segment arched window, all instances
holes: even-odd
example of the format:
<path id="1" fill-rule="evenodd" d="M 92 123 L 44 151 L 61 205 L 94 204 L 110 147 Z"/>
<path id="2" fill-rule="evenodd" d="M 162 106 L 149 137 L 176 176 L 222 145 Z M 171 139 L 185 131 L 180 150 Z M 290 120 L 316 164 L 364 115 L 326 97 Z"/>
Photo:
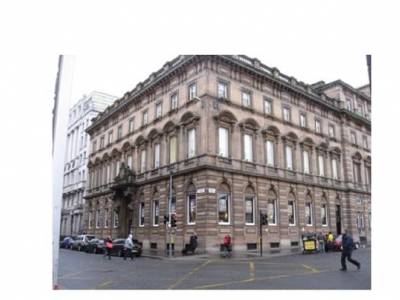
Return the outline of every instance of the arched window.
<path id="1" fill-rule="evenodd" d="M 325 195 L 323 195 L 321 201 L 321 222 L 322 226 L 328 226 L 328 208 L 327 201 Z"/>
<path id="2" fill-rule="evenodd" d="M 139 198 L 140 199 L 139 203 L 140 201 L 139 208 L 139 226 L 142 227 L 144 226 L 144 207 L 145 209 L 144 197 L 143 193 L 142 193 Z"/>
<path id="3" fill-rule="evenodd" d="M 249 187 L 246 188 L 245 193 L 245 200 L 244 198 L 245 204 L 245 224 L 248 225 L 254 225 L 255 223 L 255 193 L 253 188 L 249 186 Z"/>
<path id="4" fill-rule="evenodd" d="M 296 210 L 295 197 L 293 193 L 289 193 L 288 198 L 288 222 L 289 226 L 295 226 L 296 224 Z"/>
<path id="5" fill-rule="evenodd" d="M 277 198 L 276 194 L 274 190 L 270 189 L 268 193 L 267 206 L 268 224 L 271 225 L 277 225 Z"/>
<path id="6" fill-rule="evenodd" d="M 305 222 L 307 226 L 312 226 L 313 224 L 313 215 L 312 200 L 311 196 L 309 194 L 306 196 L 305 207 Z"/>
<path id="7" fill-rule="evenodd" d="M 197 206 L 196 189 L 194 185 L 192 184 L 190 184 L 187 190 L 187 224 L 192 225 L 196 223 Z"/>
<path id="8" fill-rule="evenodd" d="M 177 141 L 177 137 L 174 135 L 175 136 L 171 136 L 169 140 L 169 163 L 172 164 L 177 162 L 178 155 L 177 151 L 178 147 Z"/>
<path id="9" fill-rule="evenodd" d="M 230 189 L 228 185 L 226 184 L 222 184 L 219 188 L 218 195 L 218 220 L 219 224 L 229 224 L 230 222 Z"/>

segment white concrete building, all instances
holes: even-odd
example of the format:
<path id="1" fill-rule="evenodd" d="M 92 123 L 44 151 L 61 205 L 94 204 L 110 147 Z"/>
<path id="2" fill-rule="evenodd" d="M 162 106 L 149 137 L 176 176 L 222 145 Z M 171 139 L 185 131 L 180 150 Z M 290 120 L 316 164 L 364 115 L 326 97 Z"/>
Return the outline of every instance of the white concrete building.
<path id="1" fill-rule="evenodd" d="M 61 221 L 61 235 L 75 235 L 80 234 L 83 230 L 83 214 L 84 194 L 87 176 L 87 162 L 89 151 L 89 137 L 85 130 L 91 123 L 91 120 L 117 99 L 117 97 L 100 92 L 94 91 L 87 96 L 85 94 L 70 110 L 67 134 L 67 143 L 65 157 L 63 197 Z"/>

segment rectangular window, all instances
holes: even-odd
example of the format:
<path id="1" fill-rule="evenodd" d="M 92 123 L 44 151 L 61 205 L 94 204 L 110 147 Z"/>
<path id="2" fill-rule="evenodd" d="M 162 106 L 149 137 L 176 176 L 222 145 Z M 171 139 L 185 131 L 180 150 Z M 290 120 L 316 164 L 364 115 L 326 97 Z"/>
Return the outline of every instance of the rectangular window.
<path id="1" fill-rule="evenodd" d="M 351 141 L 353 144 L 357 144 L 356 137 L 356 133 L 355 132 L 351 132 Z"/>
<path id="2" fill-rule="evenodd" d="M 360 163 L 353 162 L 354 182 L 361 183 L 361 176 L 360 167 Z"/>
<path id="3" fill-rule="evenodd" d="M 132 171 L 132 157 L 133 156 L 129 155 L 127 157 L 127 165 Z"/>
<path id="4" fill-rule="evenodd" d="M 116 228 L 119 226 L 119 216 L 118 212 L 114 210 L 113 215 L 114 225 L 113 223 L 115 229 Z"/>
<path id="5" fill-rule="evenodd" d="M 100 228 L 100 210 L 99 208 L 96 212 L 96 228 Z"/>
<path id="6" fill-rule="evenodd" d="M 252 136 L 247 134 L 244 134 L 244 159 L 247 161 L 253 161 L 253 145 Z"/>
<path id="7" fill-rule="evenodd" d="M 142 124 L 143 126 L 148 124 L 148 112 L 147 110 L 143 112 L 142 117 Z"/>
<path id="8" fill-rule="evenodd" d="M 218 98 L 220 98 L 227 99 L 228 97 L 228 86 L 227 84 L 222 82 L 218 82 Z"/>
<path id="9" fill-rule="evenodd" d="M 315 129 L 316 133 L 321 133 L 321 122 L 319 120 L 315 120 Z"/>
<path id="10" fill-rule="evenodd" d="M 254 216 L 254 198 L 252 197 L 245 197 L 245 223 L 248 224 L 253 224 L 255 223 Z"/>
<path id="11" fill-rule="evenodd" d="M 313 224 L 312 219 L 312 206 L 310 202 L 309 202 L 305 204 L 305 217 L 306 225 L 311 225 Z"/>
<path id="12" fill-rule="evenodd" d="M 132 118 L 129 120 L 128 129 L 129 133 L 133 132 L 134 130 L 134 118 Z"/>
<path id="13" fill-rule="evenodd" d="M 327 226 L 327 206 L 326 204 L 322 204 L 321 207 L 321 222 L 323 226 Z"/>
<path id="14" fill-rule="evenodd" d="M 140 204 L 139 213 L 139 226 L 144 226 L 144 209 L 145 205 L 142 201 Z"/>
<path id="15" fill-rule="evenodd" d="M 108 134 L 108 144 L 111 144 L 113 141 L 113 131 L 110 131 Z"/>
<path id="16" fill-rule="evenodd" d="M 110 183 L 111 181 L 111 166 L 109 163 L 107 166 L 106 175 L 106 179 L 107 183 Z"/>
<path id="17" fill-rule="evenodd" d="M 337 164 L 337 160 L 333 158 L 332 161 L 332 175 L 333 179 L 338 179 Z"/>
<path id="18" fill-rule="evenodd" d="M 266 143 L 266 147 L 267 161 L 267 165 L 269 166 L 273 166 L 275 165 L 274 158 L 274 145 L 273 141 L 269 140 L 267 140 Z"/>
<path id="19" fill-rule="evenodd" d="M 229 132 L 227 128 L 219 127 L 219 155 L 223 157 L 228 157 L 229 155 L 229 147 L 228 149 L 229 135 L 228 137 Z"/>
<path id="20" fill-rule="evenodd" d="M 188 197 L 188 224 L 195 224 L 196 220 L 196 211 L 197 207 L 196 198 L 196 194 L 190 194 Z"/>
<path id="21" fill-rule="evenodd" d="M 218 217 L 219 223 L 229 223 L 229 199 L 228 194 L 224 193 L 222 194 L 220 194 L 218 200 Z"/>
<path id="22" fill-rule="evenodd" d="M 249 92 L 243 91 L 242 92 L 242 102 L 243 106 L 247 107 L 251 107 L 251 94 Z"/>
<path id="23" fill-rule="evenodd" d="M 104 148 L 104 137 L 103 135 L 100 139 L 100 149 Z"/>
<path id="24" fill-rule="evenodd" d="M 162 102 L 158 103 L 156 105 L 156 116 L 154 117 L 159 118 L 162 116 Z"/>
<path id="25" fill-rule="evenodd" d="M 97 150 L 96 147 L 97 142 L 95 140 L 92 144 L 92 152 L 95 152 Z"/>
<path id="26" fill-rule="evenodd" d="M 363 145 L 365 149 L 368 149 L 368 141 L 366 136 L 363 136 Z"/>
<path id="27" fill-rule="evenodd" d="M 159 224 L 159 202 L 158 200 L 154 200 L 153 203 L 153 224 L 154 226 L 158 226 Z"/>
<path id="28" fill-rule="evenodd" d="M 272 100 L 268 99 L 264 99 L 264 112 L 267 114 L 271 115 L 272 113 Z"/>
<path id="29" fill-rule="evenodd" d="M 300 114 L 300 126 L 304 128 L 306 127 L 306 115 L 304 114 Z"/>
<path id="30" fill-rule="evenodd" d="M 190 85 L 188 89 L 189 89 L 189 100 L 193 100 L 197 95 L 197 87 L 196 83 L 194 83 Z"/>
<path id="31" fill-rule="evenodd" d="M 325 176 L 324 169 L 324 157 L 322 155 L 318 155 L 318 160 L 319 172 L 319 176 Z"/>
<path id="32" fill-rule="evenodd" d="M 291 226 L 295 225 L 295 205 L 293 200 L 289 200 L 288 203 L 288 221 L 290 226 Z"/>
<path id="33" fill-rule="evenodd" d="M 177 109 L 178 107 L 178 95 L 179 94 L 175 93 L 171 96 L 171 110 Z"/>
<path id="34" fill-rule="evenodd" d="M 88 221 L 89 225 L 88 223 L 89 227 L 88 225 L 89 229 L 92 228 L 92 212 L 89 212 L 89 220 Z M 67 203 L 67 208 L 69 206 Z"/>
<path id="35" fill-rule="evenodd" d="M 177 160 L 177 138 L 178 137 L 174 136 L 170 138 L 169 145 L 170 163 L 171 164 L 175 163 Z"/>
<path id="36" fill-rule="evenodd" d="M 268 220 L 269 225 L 275 225 L 277 224 L 276 213 L 276 199 L 269 199 L 267 204 L 267 208 Z"/>
<path id="37" fill-rule="evenodd" d="M 145 172 L 146 168 L 146 150 L 142 150 L 141 152 L 140 167 L 140 171 L 141 173 Z"/>
<path id="38" fill-rule="evenodd" d="M 290 111 L 290 109 L 286 107 L 284 107 L 283 110 L 283 117 L 285 121 L 290 122 L 291 118 Z"/>
<path id="39" fill-rule="evenodd" d="M 293 170 L 293 165 L 292 148 L 290 146 L 286 146 L 286 168 L 289 170 Z"/>
<path id="40" fill-rule="evenodd" d="M 333 138 L 335 137 L 335 133 L 334 126 L 330 125 L 328 128 L 329 137 Z"/>
<path id="41" fill-rule="evenodd" d="M 122 137 L 123 132 L 122 131 L 122 125 L 118 127 L 117 132 L 117 138 L 119 141 Z"/>
<path id="42" fill-rule="evenodd" d="M 171 214 L 176 214 L 176 198 L 174 195 L 171 199 Z"/>
<path id="43" fill-rule="evenodd" d="M 107 228 L 108 228 L 109 224 L 109 209 L 106 208 L 104 214 L 104 227 Z"/>
<path id="44" fill-rule="evenodd" d="M 160 145 L 158 142 L 156 145 L 155 143 L 154 150 L 154 168 L 159 168 L 160 166 Z"/>
<path id="45" fill-rule="evenodd" d="M 368 165 L 366 168 L 367 175 L 366 178 L 368 186 L 369 185 L 371 185 L 371 169 Z"/>
<path id="46" fill-rule="evenodd" d="M 303 153 L 303 163 L 304 173 L 306 174 L 310 174 L 309 156 L 309 155 L 308 151 L 304 150 Z"/>
<path id="47" fill-rule="evenodd" d="M 196 130 L 193 128 L 188 131 L 188 158 L 191 158 L 195 156 L 196 154 Z"/>

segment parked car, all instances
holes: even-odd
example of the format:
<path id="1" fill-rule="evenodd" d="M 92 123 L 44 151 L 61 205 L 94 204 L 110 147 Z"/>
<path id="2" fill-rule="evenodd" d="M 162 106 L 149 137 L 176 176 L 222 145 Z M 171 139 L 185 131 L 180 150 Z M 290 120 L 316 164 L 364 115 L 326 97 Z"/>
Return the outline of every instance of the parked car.
<path id="1" fill-rule="evenodd" d="M 335 238 L 333 248 L 334 251 L 341 251 L 342 249 L 341 250 L 342 244 L 342 234 L 341 234 Z M 359 241 L 354 241 L 354 249 L 358 249 L 360 245 Z"/>
<path id="2" fill-rule="evenodd" d="M 97 238 L 93 235 L 81 235 L 77 236 L 71 247 L 71 249 L 80 251 L 84 251 L 86 246 L 87 246 L 89 241 L 95 238 Z"/>
<path id="3" fill-rule="evenodd" d="M 74 241 L 74 237 L 68 236 L 64 238 L 60 243 L 60 248 L 70 249 L 72 245 L 72 244 Z"/>
<path id="4" fill-rule="evenodd" d="M 125 249 L 124 248 L 126 238 L 119 238 L 114 240 L 113 241 L 113 246 L 112 250 L 111 255 L 115 255 L 123 258 Z M 132 253 L 137 257 L 141 256 L 142 252 L 142 243 L 140 242 L 136 239 L 132 239 L 133 244 Z"/>
<path id="5" fill-rule="evenodd" d="M 93 239 L 89 241 L 85 248 L 85 251 L 88 253 L 95 253 L 93 254 L 100 253 L 104 253 L 105 249 L 105 243 L 103 239 L 101 239 L 93 238 Z"/>

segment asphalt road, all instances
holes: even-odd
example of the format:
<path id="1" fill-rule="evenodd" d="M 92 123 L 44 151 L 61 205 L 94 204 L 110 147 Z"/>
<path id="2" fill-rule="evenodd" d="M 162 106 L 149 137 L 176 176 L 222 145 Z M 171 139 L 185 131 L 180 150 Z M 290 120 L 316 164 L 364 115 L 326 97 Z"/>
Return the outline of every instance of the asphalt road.
<path id="1" fill-rule="evenodd" d="M 355 250 L 352 257 L 362 262 L 361 271 L 356 271 L 356 267 L 348 263 L 348 272 L 340 272 L 340 253 L 310 254 L 295 254 L 288 256 L 271 257 L 237 258 L 201 257 L 184 257 L 168 259 L 157 259 L 142 257 L 125 261 L 121 258 L 113 256 L 111 260 L 106 259 L 100 254 L 95 255 L 82 252 L 60 249 L 60 257 L 59 284 L 61 289 L 222 289 L 371 289 L 371 255 L 370 248 Z"/>

